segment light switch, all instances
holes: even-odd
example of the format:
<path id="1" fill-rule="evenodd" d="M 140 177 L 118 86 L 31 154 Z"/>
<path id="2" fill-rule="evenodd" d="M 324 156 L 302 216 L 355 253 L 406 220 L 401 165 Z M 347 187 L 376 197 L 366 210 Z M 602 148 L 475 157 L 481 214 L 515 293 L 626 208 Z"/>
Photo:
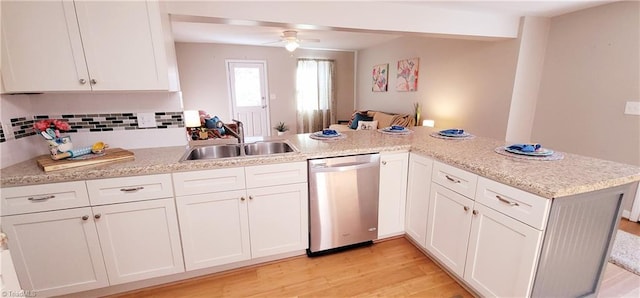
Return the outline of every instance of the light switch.
<path id="1" fill-rule="evenodd" d="M 152 112 L 150 113 L 138 113 L 136 114 L 137 118 L 138 127 L 142 128 L 146 128 L 157 127 L 155 115 L 156 114 Z"/>
<path id="2" fill-rule="evenodd" d="M 640 101 L 627 101 L 626 103 L 625 110 L 624 114 L 631 115 L 640 115 Z"/>

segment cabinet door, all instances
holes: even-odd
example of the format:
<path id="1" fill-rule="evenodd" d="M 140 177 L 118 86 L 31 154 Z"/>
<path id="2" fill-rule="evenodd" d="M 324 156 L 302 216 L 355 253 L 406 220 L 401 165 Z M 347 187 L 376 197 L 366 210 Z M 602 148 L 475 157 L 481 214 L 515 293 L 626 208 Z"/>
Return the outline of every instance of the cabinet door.
<path id="1" fill-rule="evenodd" d="M 443 264 L 460 277 L 464 276 L 463 275 L 468 242 L 469 231 L 471 224 L 471 217 L 473 201 L 436 183 L 432 183 L 431 187 L 428 216 L 426 249 L 438 259 Z"/>
<path id="2" fill-rule="evenodd" d="M 468 255 L 464 275 L 464 279 L 483 296 L 490 297 L 530 297 L 542 239 L 542 232 L 476 202 L 474 212 L 469 240 Z"/>
<path id="3" fill-rule="evenodd" d="M 408 167 L 408 152 L 400 153 L 385 153 L 381 154 L 379 189 L 378 229 L 378 239 L 398 235 L 404 233 L 406 195 Z"/>
<path id="4" fill-rule="evenodd" d="M 8 245 L 22 289 L 37 292 L 39 296 L 49 296 L 60 295 L 103 287 L 109 285 L 98 238 L 95 226 L 92 220 L 91 208 L 81 208 L 2 217 L 2 227 L 9 240 Z"/>
<path id="5" fill-rule="evenodd" d="M 251 244 L 251 254 L 253 258 L 301 250 L 308 248 L 308 192 L 306 182 L 288 185 L 258 188 L 248 190 L 249 205 L 249 221 Z"/>
<path id="6" fill-rule="evenodd" d="M 79 25 L 86 59 L 91 79 L 96 81 L 92 85 L 92 90 L 168 90 L 168 75 L 166 54 L 164 47 L 160 15 L 157 1 L 76 1 L 77 21 Z"/>
<path id="7" fill-rule="evenodd" d="M 177 219 L 173 198 L 92 207 L 108 274 L 111 285 L 118 284 L 176 273 L 184 272 L 184 266 L 182 256 Z"/>
<path id="8" fill-rule="evenodd" d="M 426 237 L 429 197 L 433 162 L 431 159 L 412 153 L 411 152 L 409 164 L 408 179 L 405 229 L 407 234 L 422 247 L 426 249 Z"/>
<path id="9" fill-rule="evenodd" d="M 72 91 L 79 90 L 91 90 L 87 68 L 85 62 L 80 34 L 73 1 L 2 1 L 1 29 L 2 33 L 2 76 L 5 91 L 10 92 Z"/>
<path id="10" fill-rule="evenodd" d="M 250 248 L 246 193 L 244 190 L 176 197 L 186 270 L 191 270 L 205 268 L 250 259 L 251 253 Z"/>

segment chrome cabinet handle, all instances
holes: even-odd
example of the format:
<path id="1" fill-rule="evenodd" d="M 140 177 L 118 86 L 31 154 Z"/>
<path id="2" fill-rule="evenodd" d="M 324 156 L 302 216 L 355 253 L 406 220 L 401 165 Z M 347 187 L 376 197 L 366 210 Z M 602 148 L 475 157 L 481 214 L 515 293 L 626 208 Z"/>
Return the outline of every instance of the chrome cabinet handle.
<path id="1" fill-rule="evenodd" d="M 50 196 L 39 197 L 41 198 L 37 198 L 31 197 L 27 199 L 30 201 L 44 201 L 55 198 L 55 195 L 48 195 Z"/>
<path id="2" fill-rule="evenodd" d="M 139 187 L 131 188 L 124 188 L 120 189 L 120 191 L 125 192 L 134 192 L 144 189 L 144 187 L 140 186 Z"/>
<path id="3" fill-rule="evenodd" d="M 83 215 L 81 219 L 85 221 L 88 220 L 89 216 L 88 215 L 84 215 L 84 217 Z"/>
<path id="4" fill-rule="evenodd" d="M 469 207 L 468 206 L 464 206 L 463 208 L 465 212 L 469 210 Z"/>
<path id="5" fill-rule="evenodd" d="M 79 83 L 83 85 L 86 84 L 86 80 L 85 79 L 81 79 L 80 78 Z"/>
<path id="6" fill-rule="evenodd" d="M 445 175 L 446 179 L 452 182 L 457 183 L 461 183 L 461 181 L 453 178 L 448 175 Z"/>
<path id="7" fill-rule="evenodd" d="M 479 212 L 477 210 L 473 210 L 472 213 L 473 215 L 477 215 Z"/>
<path id="8" fill-rule="evenodd" d="M 240 198 L 242 202 L 243 201 L 247 200 L 243 197 Z"/>
<path id="9" fill-rule="evenodd" d="M 94 216 L 95 219 L 100 219 L 101 218 L 101 214 L 99 213 L 95 215 Z"/>
<path id="10" fill-rule="evenodd" d="M 98 84 L 96 83 L 98 82 L 94 79 L 91 79 L 91 81 L 90 81 L 92 85 Z"/>
<path id="11" fill-rule="evenodd" d="M 504 203 L 509 205 L 510 206 L 518 206 L 520 205 L 516 202 L 512 202 L 508 200 L 503 198 L 499 195 L 494 196 L 500 201 Z"/>
<path id="12" fill-rule="evenodd" d="M 381 165 L 385 165 L 388 163 L 385 161 L 380 162 L 383 164 Z"/>

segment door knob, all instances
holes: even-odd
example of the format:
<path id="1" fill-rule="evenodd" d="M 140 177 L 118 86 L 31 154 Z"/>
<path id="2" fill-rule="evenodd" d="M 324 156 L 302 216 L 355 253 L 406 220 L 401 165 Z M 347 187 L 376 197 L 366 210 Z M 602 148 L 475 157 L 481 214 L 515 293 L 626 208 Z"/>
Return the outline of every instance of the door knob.
<path id="1" fill-rule="evenodd" d="M 86 221 L 87 219 L 88 221 L 89 216 L 88 215 L 84 215 L 83 217 L 82 215 L 82 220 Z"/>
<path id="2" fill-rule="evenodd" d="M 96 83 L 98 82 L 94 79 L 91 79 L 91 81 L 90 81 L 92 85 L 98 84 Z"/>
<path id="3" fill-rule="evenodd" d="M 100 219 L 101 218 L 101 214 L 97 213 L 99 214 L 94 215 L 95 220 L 96 219 Z"/>

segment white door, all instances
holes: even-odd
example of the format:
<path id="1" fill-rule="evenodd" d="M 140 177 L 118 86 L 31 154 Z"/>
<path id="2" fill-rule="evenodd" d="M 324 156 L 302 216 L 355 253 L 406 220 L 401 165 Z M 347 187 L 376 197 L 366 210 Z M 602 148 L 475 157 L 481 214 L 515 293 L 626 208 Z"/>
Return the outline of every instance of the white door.
<path id="1" fill-rule="evenodd" d="M 270 135 L 269 109 L 267 96 L 266 62 L 262 61 L 237 61 L 227 60 L 230 99 L 231 99 L 232 118 L 241 121 L 244 126 L 244 137 L 266 136 Z"/>
<path id="2" fill-rule="evenodd" d="M 306 182 L 287 185 L 257 188 L 247 190 L 249 201 L 248 208 L 251 245 L 251 254 L 254 258 L 307 249 L 308 245 L 308 192 Z"/>
<path id="3" fill-rule="evenodd" d="M 428 224 L 426 249 L 459 277 L 463 277 L 468 243 L 468 238 L 471 225 L 473 201 L 436 183 L 432 183 L 431 188 L 428 215 Z"/>
<path id="4" fill-rule="evenodd" d="M 247 209 L 247 197 L 244 190 L 231 191 L 187 196 L 181 196 L 176 198 L 179 217 L 186 269 L 191 270 L 211 267 L 250 259 L 251 255 L 250 248 L 249 231 Z"/>
<path id="5" fill-rule="evenodd" d="M 431 182 L 431 177 L 433 165 L 433 161 L 431 159 L 412 153 L 410 155 L 407 193 L 406 214 L 405 230 L 407 234 L 421 246 L 426 249 L 426 238 L 429 197 Z"/>
<path id="6" fill-rule="evenodd" d="M 484 297 L 530 297 L 533 283 L 535 270 L 542 241 L 542 232 L 476 202 L 474 212 L 469 240 L 468 255 L 463 278 Z"/>
<path id="7" fill-rule="evenodd" d="M 408 153 L 404 152 L 402 153 L 385 153 L 381 154 L 379 185 L 378 231 L 378 239 L 399 235 L 404 233 L 405 229 L 405 218 L 406 192 L 408 169 Z"/>
<path id="8" fill-rule="evenodd" d="M 35 292 L 40 297 L 56 296 L 108 286 L 109 284 L 98 238 L 90 207 L 2 217 L 3 231 L 8 235 L 10 251 L 22 289 Z"/>
<path id="9" fill-rule="evenodd" d="M 184 272 L 184 266 L 176 212 L 173 198 L 92 207 L 109 279 L 111 285 L 119 284 L 177 273 Z"/>
<path id="10" fill-rule="evenodd" d="M 79 25 L 86 59 L 91 79 L 92 90 L 168 90 L 168 73 L 159 13 L 158 4 L 151 1 L 76 1 L 77 21 Z"/>

